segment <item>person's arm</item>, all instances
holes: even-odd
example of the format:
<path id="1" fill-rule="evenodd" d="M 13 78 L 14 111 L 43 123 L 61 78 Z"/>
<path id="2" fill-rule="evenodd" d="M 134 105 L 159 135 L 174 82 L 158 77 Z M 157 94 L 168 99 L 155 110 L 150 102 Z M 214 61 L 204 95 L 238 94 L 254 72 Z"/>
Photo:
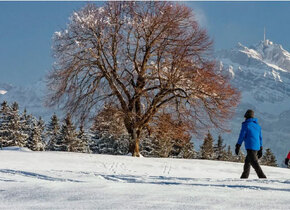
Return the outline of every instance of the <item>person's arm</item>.
<path id="1" fill-rule="evenodd" d="M 244 124 L 242 124 L 242 126 L 239 137 L 238 141 L 235 147 L 235 154 L 238 155 L 240 150 L 240 148 L 243 142 L 246 135 L 246 129 Z"/>
<path id="2" fill-rule="evenodd" d="M 290 159 L 290 150 L 287 156 L 287 159 Z"/>
<path id="3" fill-rule="evenodd" d="M 262 137 L 262 133 L 260 128 L 259 142 L 260 140 L 260 148 L 258 152 L 257 151 L 257 156 L 259 160 L 263 155 L 263 148 L 262 143 L 263 145 Z"/>
<path id="4" fill-rule="evenodd" d="M 260 129 L 260 147 L 264 147 L 263 146 L 262 133 Z"/>
<path id="5" fill-rule="evenodd" d="M 242 124 L 242 126 L 239 137 L 237 144 L 239 145 L 243 145 L 242 144 L 246 135 L 246 125 Z"/>

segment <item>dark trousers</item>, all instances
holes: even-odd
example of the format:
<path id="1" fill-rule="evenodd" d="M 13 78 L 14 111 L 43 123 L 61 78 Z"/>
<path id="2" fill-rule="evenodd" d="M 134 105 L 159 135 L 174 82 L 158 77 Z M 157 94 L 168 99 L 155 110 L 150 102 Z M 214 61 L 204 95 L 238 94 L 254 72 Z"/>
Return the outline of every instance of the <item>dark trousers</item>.
<path id="1" fill-rule="evenodd" d="M 245 178 L 245 179 L 249 177 L 250 171 L 250 166 L 252 166 L 255 170 L 259 178 L 266 178 L 266 177 L 261 168 L 258 162 L 257 153 L 257 151 L 253 150 L 247 150 L 247 154 L 244 165 L 244 170 L 241 176 L 241 178 Z"/>

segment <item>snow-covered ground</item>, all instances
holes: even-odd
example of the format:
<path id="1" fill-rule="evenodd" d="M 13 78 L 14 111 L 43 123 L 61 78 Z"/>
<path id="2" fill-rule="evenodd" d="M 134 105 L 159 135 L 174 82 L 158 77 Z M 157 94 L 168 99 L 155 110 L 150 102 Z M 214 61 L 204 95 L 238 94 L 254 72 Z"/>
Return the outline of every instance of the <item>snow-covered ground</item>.
<path id="1" fill-rule="evenodd" d="M 252 170 L 248 180 L 239 180 L 243 165 L 239 163 L 222 162 L 202 160 L 161 159 L 147 158 L 135 158 L 128 156 L 118 156 L 56 152 L 33 152 L 15 148 L 0 151 L 0 209 L 135 209 L 256 209 L 289 209 L 290 203 L 290 170 L 282 168 L 262 167 L 269 179 L 260 181 Z"/>

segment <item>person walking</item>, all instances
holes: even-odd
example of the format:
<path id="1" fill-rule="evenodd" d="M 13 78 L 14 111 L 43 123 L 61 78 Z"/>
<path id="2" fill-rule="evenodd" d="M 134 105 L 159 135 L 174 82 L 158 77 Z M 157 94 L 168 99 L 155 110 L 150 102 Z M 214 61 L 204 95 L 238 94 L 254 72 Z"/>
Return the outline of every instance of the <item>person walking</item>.
<path id="1" fill-rule="evenodd" d="M 236 155 L 238 155 L 240 150 L 240 148 L 243 142 L 245 142 L 245 147 L 247 151 L 247 155 L 245 160 L 243 172 L 241 176 L 242 179 L 246 179 L 249 177 L 250 171 L 250 166 L 252 166 L 255 170 L 259 178 L 267 178 L 261 168 L 258 162 L 258 159 L 262 157 L 263 153 L 262 138 L 261 128 L 256 118 L 254 118 L 254 111 L 252 110 L 247 110 L 244 116 L 245 120 L 242 124 L 242 126 L 237 144 L 236 145 L 235 151 Z"/>
<path id="2" fill-rule="evenodd" d="M 285 165 L 288 167 L 290 156 L 290 150 L 285 160 Z"/>

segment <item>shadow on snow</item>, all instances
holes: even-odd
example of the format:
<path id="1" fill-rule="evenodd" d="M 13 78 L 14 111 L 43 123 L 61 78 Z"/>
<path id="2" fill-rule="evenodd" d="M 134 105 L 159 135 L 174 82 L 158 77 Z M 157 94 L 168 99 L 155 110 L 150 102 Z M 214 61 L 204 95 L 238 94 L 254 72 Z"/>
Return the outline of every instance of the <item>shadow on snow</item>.
<path id="1" fill-rule="evenodd" d="M 81 181 L 69 179 L 57 178 L 48 176 L 35 173 L 31 172 L 21 171 L 6 169 L 0 169 L 0 173 L 11 174 L 15 175 L 19 175 L 32 178 L 36 178 L 42 180 L 50 181 L 67 182 L 81 182 Z M 0 181 L 9 181 L 13 182 L 13 180 L 10 180 L 0 179 Z"/>
<path id="2" fill-rule="evenodd" d="M 242 183 L 254 183 L 259 184 L 257 183 L 265 184 L 274 183 L 283 184 L 290 184 L 290 180 L 284 180 L 286 181 L 278 180 L 258 180 L 260 179 L 252 180 L 230 179 L 216 179 L 218 180 L 207 178 L 184 178 L 174 177 L 156 176 L 152 176 L 144 177 L 140 176 L 116 175 L 103 175 L 97 174 L 107 180 L 119 182 L 134 183 L 148 184 L 169 185 L 173 185 L 194 186 L 211 187 L 234 188 L 241 188 L 253 190 L 277 191 L 283 191 L 290 192 L 290 188 L 277 188 L 269 187 L 254 185 L 246 185 Z M 216 184 L 216 182 L 225 182 L 228 181 L 234 181 L 243 182 L 240 184 Z M 210 182 L 208 183 L 197 183 L 199 182 Z"/>

